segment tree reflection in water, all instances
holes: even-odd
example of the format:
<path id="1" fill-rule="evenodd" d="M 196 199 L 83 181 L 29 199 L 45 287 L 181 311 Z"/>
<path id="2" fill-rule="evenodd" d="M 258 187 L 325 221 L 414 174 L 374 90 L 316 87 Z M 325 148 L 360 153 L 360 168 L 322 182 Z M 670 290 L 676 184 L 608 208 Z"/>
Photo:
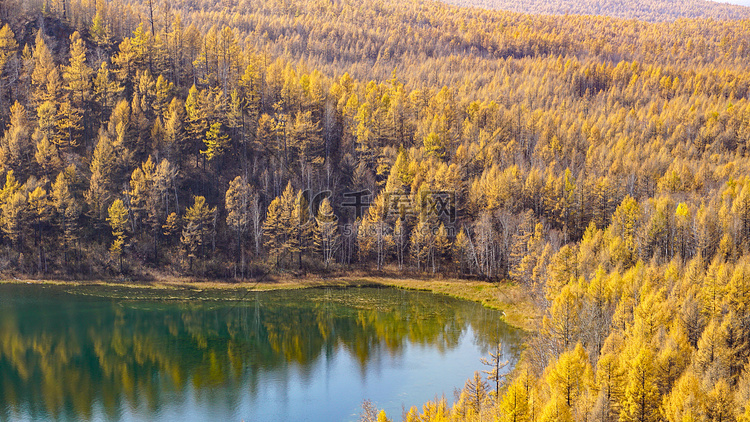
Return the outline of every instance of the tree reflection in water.
<path id="1" fill-rule="evenodd" d="M 479 347 L 485 352 L 502 340 L 508 358 L 518 356 L 523 334 L 501 322 L 498 313 L 472 303 L 426 293 L 370 288 L 338 290 L 326 289 L 250 293 L 241 301 L 171 301 L 107 299 L 68 294 L 60 287 L 1 285 L 0 293 L 0 419 L 9 419 L 20 414 L 32 418 L 91 419 L 97 410 L 107 418 L 118 419 L 124 406 L 157 415 L 161 406 L 187 400 L 189 390 L 201 399 L 210 400 L 215 388 L 230 392 L 228 400 L 234 405 L 248 394 L 255 397 L 271 378 L 283 385 L 292 371 L 306 384 L 316 362 L 329 360 L 342 351 L 351 355 L 358 364 L 361 376 L 365 376 L 374 358 L 383 353 L 398 357 L 409 344 L 425 346 L 443 351 L 455 348 L 466 331 L 471 328 Z"/>

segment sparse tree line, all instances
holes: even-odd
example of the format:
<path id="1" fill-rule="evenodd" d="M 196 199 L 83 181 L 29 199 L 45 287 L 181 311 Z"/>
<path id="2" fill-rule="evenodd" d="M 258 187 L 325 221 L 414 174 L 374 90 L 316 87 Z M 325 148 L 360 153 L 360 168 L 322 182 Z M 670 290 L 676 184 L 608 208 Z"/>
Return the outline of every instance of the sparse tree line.
<path id="1" fill-rule="evenodd" d="M 340 271 L 352 268 L 510 280 L 523 286 L 544 316 L 523 360 L 496 394 L 482 394 L 481 377 L 473 381 L 473 395 L 456 410 L 435 402 L 408 417 L 470 419 L 491 415 L 515 421 L 560 420 L 742 420 L 748 400 L 745 277 L 750 241 L 750 205 L 748 28 L 741 22 L 687 20 L 659 24 L 584 17 L 535 17 L 411 2 L 402 7 L 340 2 L 315 10 L 315 3 L 260 4 L 258 15 L 238 13 L 230 25 L 213 4 L 202 12 L 115 1 L 87 8 L 76 2 L 23 3 L 28 31 L 13 21 L 0 28 L 0 159 L 4 180 L 0 194 L 0 268 L 6 275 L 106 277 L 152 273 L 239 279 L 268 271 Z M 312 36 L 306 51 L 290 32 L 317 25 L 332 9 L 341 16 L 342 44 L 330 44 L 331 56 L 320 55 Z M 386 22 L 407 22 L 419 41 L 413 55 L 395 48 L 388 55 L 371 40 L 409 30 Z M 437 213 L 430 195 L 449 192 L 455 213 Z M 368 12 L 376 23 L 357 32 L 348 23 Z M 355 192 L 371 193 L 358 207 L 350 204 Z M 601 26 L 614 25 L 618 33 L 602 36 Z M 247 32 L 252 19 L 266 32 Z M 292 26 L 296 8 L 307 12 Z M 15 6 L 4 2 L 0 16 Z"/>

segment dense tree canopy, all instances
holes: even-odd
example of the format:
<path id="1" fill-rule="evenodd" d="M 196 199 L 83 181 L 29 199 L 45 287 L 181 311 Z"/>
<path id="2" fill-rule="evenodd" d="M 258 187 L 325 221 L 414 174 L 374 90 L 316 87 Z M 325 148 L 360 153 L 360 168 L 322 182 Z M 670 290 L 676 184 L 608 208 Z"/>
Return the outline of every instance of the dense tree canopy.
<path id="1" fill-rule="evenodd" d="M 147 272 L 221 278 L 242 278 L 263 272 L 363 270 L 455 275 L 521 284 L 543 315 L 524 358 L 498 394 L 490 394 L 481 376 L 472 379 L 453 409 L 443 402 L 427 404 L 424 411 L 481 418 L 489 412 L 505 420 L 733 420 L 747 414 L 750 347 L 750 159 L 750 28 L 748 20 L 677 19 L 654 23 L 597 16 L 538 16 L 451 6 L 432 2 L 297 1 L 183 2 L 70 1 L 4 1 L 0 7 L 0 169 L 5 178 L 0 191 L 0 269 L 5 274 L 46 277 L 137 277 Z M 716 10 L 742 14 L 745 8 L 705 8 L 711 17 L 732 17 Z M 696 16 L 697 2 L 673 9 L 682 16 Z M 415 408 L 406 418 L 421 417 Z"/>
<path id="2" fill-rule="evenodd" d="M 650 0 L 646 1 L 620 0 L 560 0 L 556 1 L 542 0 L 534 0 L 522 2 L 517 2 L 509 0 L 445 0 L 446 3 L 462 6 L 471 6 L 527 13 L 563 15 L 602 15 L 628 19 L 637 19 L 647 21 L 662 21 L 682 18 L 747 19 L 750 15 L 750 9 L 742 7 L 733 4 L 742 4 L 742 1 L 720 2 L 697 0 Z"/>

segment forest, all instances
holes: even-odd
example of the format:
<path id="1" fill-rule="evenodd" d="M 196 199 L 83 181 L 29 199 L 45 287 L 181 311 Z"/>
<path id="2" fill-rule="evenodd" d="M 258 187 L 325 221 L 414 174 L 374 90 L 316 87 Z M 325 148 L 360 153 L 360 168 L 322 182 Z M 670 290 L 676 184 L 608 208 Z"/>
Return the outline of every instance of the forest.
<path id="1" fill-rule="evenodd" d="M 740 0 L 736 0 L 729 3 L 716 1 L 696 0 L 651 0 L 647 1 L 621 0 L 562 0 L 558 1 L 536 0 L 517 2 L 510 0 L 445 0 L 446 3 L 463 6 L 489 8 L 524 13 L 560 15 L 602 15 L 625 19 L 635 19 L 654 22 L 672 20 L 684 18 L 723 19 L 747 19 L 750 15 L 750 10 L 746 7 L 742 7 L 735 4 L 749 4 Z"/>
<path id="2" fill-rule="evenodd" d="M 728 7 L 709 19 L 694 14 L 693 3 L 673 8 L 683 19 L 624 20 L 605 16 L 537 15 L 451 6 L 436 2 L 339 0 L 334 2 L 282 0 L 200 1 L 6 0 L 0 3 L 0 167 L 0 270 L 4 277 L 137 279 L 173 276 L 236 280 L 267 274 L 292 275 L 349 271 L 474 278 L 522 285 L 543 316 L 519 364 L 503 383 L 490 384 L 478 374 L 452 407 L 440 400 L 409 411 L 405 420 L 602 421 L 750 421 L 750 164 L 748 146 L 750 135 L 750 20 L 720 18 L 745 16 L 745 9 Z"/>

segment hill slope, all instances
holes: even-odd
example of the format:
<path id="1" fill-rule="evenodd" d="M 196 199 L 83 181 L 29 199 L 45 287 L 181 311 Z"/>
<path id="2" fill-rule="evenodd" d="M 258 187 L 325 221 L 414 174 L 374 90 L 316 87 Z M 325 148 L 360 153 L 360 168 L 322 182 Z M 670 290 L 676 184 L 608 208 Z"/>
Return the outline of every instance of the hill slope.
<path id="1" fill-rule="evenodd" d="M 515 281 L 535 302 L 544 318 L 499 408 L 477 405 L 475 411 L 487 421 L 515 405 L 553 421 L 564 411 L 580 420 L 681 420 L 688 414 L 734 420 L 750 399 L 750 193 L 750 20 L 681 19 L 655 23 L 598 16 L 530 15 L 420 1 L 304 0 L 186 0 L 157 4 L 151 22 L 151 2 L 69 0 L 50 4 L 0 5 L 0 181 L 0 274 L 60 278 L 178 275 L 230 279 L 249 274 L 373 270 L 434 278 L 436 273 Z M 576 373 L 575 387 L 563 382 Z"/>
<path id="2" fill-rule="evenodd" d="M 502 10 L 524 13 L 559 15 L 571 14 L 586 15 L 600 15 L 628 19 L 635 19 L 647 21 L 664 21 L 682 18 L 741 19 L 750 18 L 750 8 L 731 4 L 699 0 L 602 0 L 532 0 L 521 2 L 513 0 L 445 0 L 446 3 L 461 6 L 468 6 Z"/>

